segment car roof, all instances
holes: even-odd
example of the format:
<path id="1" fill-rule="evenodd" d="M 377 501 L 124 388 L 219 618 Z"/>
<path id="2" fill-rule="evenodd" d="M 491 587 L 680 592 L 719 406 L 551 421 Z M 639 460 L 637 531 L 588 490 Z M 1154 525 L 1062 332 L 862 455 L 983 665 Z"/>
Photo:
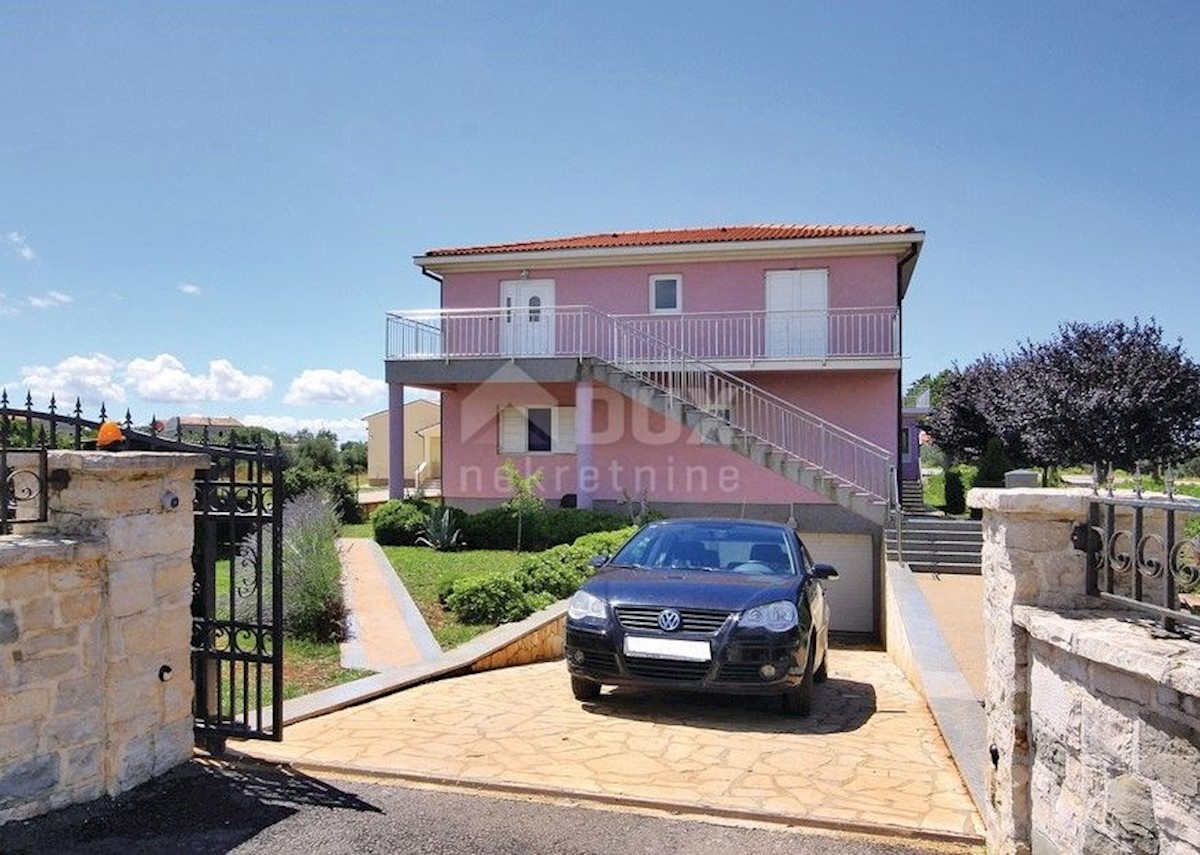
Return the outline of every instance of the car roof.
<path id="1" fill-rule="evenodd" d="M 657 525 L 670 526 L 684 524 L 729 525 L 744 525 L 764 526 L 790 532 L 794 530 L 785 523 L 747 518 L 697 517 L 688 517 L 652 521 L 649 525 Z"/>

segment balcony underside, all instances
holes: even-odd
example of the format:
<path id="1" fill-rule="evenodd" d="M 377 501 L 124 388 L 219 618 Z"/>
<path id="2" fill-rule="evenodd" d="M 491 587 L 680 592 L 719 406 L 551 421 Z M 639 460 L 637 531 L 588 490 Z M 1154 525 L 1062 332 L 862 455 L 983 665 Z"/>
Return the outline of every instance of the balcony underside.
<path id="1" fill-rule="evenodd" d="M 385 365 L 386 382 L 435 390 L 448 389 L 461 384 L 474 384 L 486 382 L 520 382 L 553 383 L 592 379 L 594 358 L 573 356 L 544 356 L 540 357 L 467 357 L 388 360 Z M 834 361 L 814 359 L 790 359 L 786 360 L 731 360 L 711 363 L 714 367 L 736 373 L 782 371 L 794 372 L 817 371 L 898 371 L 902 367 L 897 359 L 841 359 Z M 646 363 L 646 369 L 652 368 L 652 363 Z"/>
<path id="2" fill-rule="evenodd" d="M 434 390 L 450 389 L 458 385 L 492 382 L 518 383 L 522 382 L 545 383 L 573 382 L 591 377 L 590 358 L 568 357 L 483 357 L 475 358 L 388 360 L 385 365 L 385 378 L 387 382 Z"/>

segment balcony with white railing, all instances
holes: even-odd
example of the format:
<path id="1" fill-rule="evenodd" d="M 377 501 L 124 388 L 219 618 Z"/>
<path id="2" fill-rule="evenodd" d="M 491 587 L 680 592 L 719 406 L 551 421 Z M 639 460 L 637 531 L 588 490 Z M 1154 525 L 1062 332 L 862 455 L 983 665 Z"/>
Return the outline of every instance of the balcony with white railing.
<path id="1" fill-rule="evenodd" d="M 898 311 L 892 307 L 775 312 L 758 311 L 614 316 L 610 319 L 696 358 L 727 366 L 769 368 L 773 366 L 793 368 L 860 365 L 896 362 L 900 357 Z M 598 319 L 611 317 L 589 307 L 565 306 L 559 307 L 434 310 L 388 314 L 387 360 L 410 360 L 592 355 L 603 358 L 612 344 L 603 340 L 608 328 Z"/>
<path id="2" fill-rule="evenodd" d="M 844 488 L 878 502 L 886 496 L 888 468 L 894 464 L 892 452 L 778 396 L 721 367 L 715 360 L 707 360 L 640 327 L 638 321 L 611 316 L 590 307 L 540 307 L 526 310 L 463 310 L 389 315 L 387 353 L 393 364 L 433 362 L 443 382 L 455 381 L 442 369 L 448 361 L 506 358 L 561 357 L 596 360 L 640 386 L 660 394 L 666 406 L 680 406 L 683 412 L 714 418 L 748 438 L 748 442 L 730 442 L 747 454 L 778 455 L 780 469 L 789 461 L 801 467 L 799 478 L 816 466 L 825 473 L 825 489 Z"/>

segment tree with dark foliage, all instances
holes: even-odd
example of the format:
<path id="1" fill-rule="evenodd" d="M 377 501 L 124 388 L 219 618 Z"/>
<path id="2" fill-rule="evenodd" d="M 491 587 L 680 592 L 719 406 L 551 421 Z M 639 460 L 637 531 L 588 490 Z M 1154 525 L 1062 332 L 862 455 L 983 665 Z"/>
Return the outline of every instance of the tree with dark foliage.
<path id="1" fill-rule="evenodd" d="M 1000 365 L 991 356 L 986 356 L 963 370 L 955 366 L 938 377 L 943 377 L 940 399 L 923 425 L 939 448 L 952 460 L 974 459 L 981 455 L 994 431 L 989 417 L 993 408 L 992 399 L 1002 373 Z"/>
<path id="2" fill-rule="evenodd" d="M 946 381 L 941 401 L 926 423 L 938 446 L 952 456 L 978 458 L 992 435 L 1000 438 L 1011 461 L 1044 466 L 1101 463 L 1130 469 L 1139 461 L 1183 461 L 1200 449 L 1200 367 L 1187 356 L 1181 344 L 1164 344 L 1161 325 L 1134 320 L 1132 325 L 1119 321 L 1102 324 L 1064 323 L 1056 340 L 1044 343 L 1025 342 L 1016 353 L 998 359 L 989 355 L 962 370 L 955 368 Z"/>

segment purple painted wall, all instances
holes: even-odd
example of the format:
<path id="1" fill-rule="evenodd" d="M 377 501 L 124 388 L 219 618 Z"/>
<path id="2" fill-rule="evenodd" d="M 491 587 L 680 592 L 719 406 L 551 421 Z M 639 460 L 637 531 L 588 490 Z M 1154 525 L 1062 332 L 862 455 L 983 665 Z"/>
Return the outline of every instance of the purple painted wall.
<path id="1" fill-rule="evenodd" d="M 600 500 L 636 496 L 644 487 L 654 501 L 820 503 L 828 501 L 724 448 L 700 444 L 694 432 L 599 385 L 595 392 L 595 442 L 591 451 L 591 496 Z M 638 315 L 650 313 L 649 279 L 652 275 L 681 274 L 683 316 L 699 312 L 742 312 L 765 310 L 765 272 L 788 269 L 827 269 L 829 309 L 896 308 L 896 258 L 892 256 L 845 257 L 676 263 L 587 268 L 528 268 L 528 280 L 554 279 L 556 306 L 589 305 L 609 314 Z M 486 384 L 443 393 L 443 490 L 449 500 L 459 497 L 502 498 L 508 493 L 496 473 L 505 456 L 498 452 L 497 412 L 506 405 L 574 405 L 574 385 Z M 751 382 L 894 453 L 898 443 L 897 370 L 756 371 L 745 375 Z M 444 276 L 443 309 L 495 308 L 500 305 L 501 281 L 520 279 L 523 267 L 502 271 L 449 273 Z M 543 469 L 546 497 L 580 492 L 578 462 L 574 454 L 515 455 L 523 469 Z M 448 352 L 478 353 L 481 347 L 499 348 L 499 334 L 493 317 L 480 322 L 471 318 L 446 322 Z M 896 355 L 893 326 L 888 319 L 875 342 L 883 345 L 877 353 Z M 570 324 L 563 318 L 556 335 L 561 340 Z M 557 341 L 559 350 L 572 353 L 571 347 Z M 830 334 L 831 356 L 835 351 L 835 336 Z"/>
<path id="2" fill-rule="evenodd" d="M 592 497 L 600 500 L 621 498 L 623 491 L 635 498 L 644 487 L 652 501 L 709 502 L 821 503 L 828 501 L 722 447 L 702 445 L 694 432 L 604 386 L 595 387 L 594 440 L 592 451 Z M 543 495 L 550 500 L 579 491 L 576 454 L 501 454 L 498 449 L 497 413 L 505 406 L 557 404 L 570 407 L 576 401 L 574 384 L 545 385 L 493 383 L 442 394 L 443 490 L 448 502 L 460 497 L 504 499 L 509 494 L 497 473 L 505 457 L 512 457 L 524 471 L 544 470 Z"/>
<path id="3" fill-rule="evenodd" d="M 618 267 L 578 268 L 529 268 L 529 279 L 553 279 L 556 283 L 556 305 L 589 305 L 611 314 L 641 314 L 649 312 L 649 276 L 657 274 L 681 274 L 683 278 L 683 312 L 763 310 L 765 306 L 764 273 L 769 270 L 800 269 L 829 269 L 829 308 L 896 307 L 896 258 L 889 256 L 810 258 L 787 260 L 672 263 Z M 447 273 L 443 279 L 443 308 L 475 308 L 500 306 L 500 281 L 519 279 L 522 267 L 506 271 Z"/>

